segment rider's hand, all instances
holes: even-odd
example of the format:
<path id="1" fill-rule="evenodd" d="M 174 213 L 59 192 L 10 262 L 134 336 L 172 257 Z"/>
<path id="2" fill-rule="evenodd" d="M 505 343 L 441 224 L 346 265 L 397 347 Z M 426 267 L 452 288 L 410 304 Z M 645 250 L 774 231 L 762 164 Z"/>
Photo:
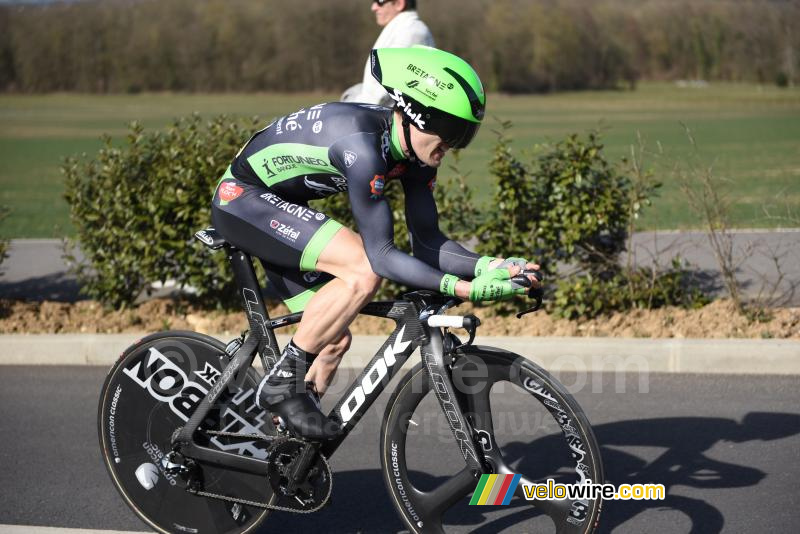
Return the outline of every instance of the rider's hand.
<path id="1" fill-rule="evenodd" d="M 506 300 L 516 295 L 523 295 L 527 293 L 528 289 L 523 287 L 518 287 L 509 280 L 512 276 L 510 269 L 490 269 L 484 274 L 473 279 L 470 284 L 469 299 L 472 301 L 491 301 Z M 519 271 L 519 267 L 514 267 L 517 274 Z"/>
<path id="2" fill-rule="evenodd" d="M 488 269 L 501 269 L 505 268 L 509 270 L 512 277 L 519 273 L 521 270 L 534 271 L 538 271 L 541 269 L 540 265 L 531 262 L 523 258 L 513 257 L 507 258 L 498 258 L 488 263 Z M 534 275 L 526 275 L 532 284 L 532 288 L 537 288 L 541 287 L 541 283 Z"/>

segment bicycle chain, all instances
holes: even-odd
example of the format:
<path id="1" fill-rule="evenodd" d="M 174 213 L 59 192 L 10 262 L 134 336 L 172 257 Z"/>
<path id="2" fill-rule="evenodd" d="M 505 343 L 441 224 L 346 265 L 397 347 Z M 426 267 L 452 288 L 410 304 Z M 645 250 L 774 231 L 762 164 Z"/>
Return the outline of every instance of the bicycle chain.
<path id="1" fill-rule="evenodd" d="M 329 474 L 330 480 L 329 490 L 321 503 L 313 509 L 303 510 L 250 500 L 198 490 L 187 488 L 187 491 L 195 495 L 215 499 L 272 510 L 303 514 L 313 513 L 324 507 L 328 502 L 332 493 L 333 481 L 332 472 L 330 466 L 325 457 L 321 453 L 317 453 L 324 464 Z M 278 436 L 273 437 L 260 434 L 245 434 L 220 431 L 206 431 L 207 434 L 218 435 L 230 437 L 247 437 L 260 439 L 272 442 L 270 448 L 274 445 L 290 441 L 297 442 L 304 445 L 308 442 L 294 438 Z"/>
<path id="2" fill-rule="evenodd" d="M 293 439 L 286 436 L 271 436 L 263 434 L 254 434 L 238 433 L 223 431 L 217 431 L 205 430 L 204 433 L 210 435 L 228 437 L 248 438 L 266 441 L 273 443 L 284 440 Z"/>

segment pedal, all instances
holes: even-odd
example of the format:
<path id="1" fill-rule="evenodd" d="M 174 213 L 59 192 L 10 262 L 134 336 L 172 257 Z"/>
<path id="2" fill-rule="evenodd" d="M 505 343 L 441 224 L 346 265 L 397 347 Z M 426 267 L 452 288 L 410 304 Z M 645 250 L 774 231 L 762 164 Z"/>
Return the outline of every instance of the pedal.
<path id="1" fill-rule="evenodd" d="M 288 431 L 285 423 L 283 419 L 277 415 L 273 415 L 272 418 L 273 425 L 275 426 L 277 432 L 284 434 Z"/>
<path id="2" fill-rule="evenodd" d="M 166 474 L 175 475 L 187 474 L 189 471 L 189 467 L 187 466 L 185 457 L 176 451 L 172 451 L 165 455 L 164 455 L 161 462 Z"/>

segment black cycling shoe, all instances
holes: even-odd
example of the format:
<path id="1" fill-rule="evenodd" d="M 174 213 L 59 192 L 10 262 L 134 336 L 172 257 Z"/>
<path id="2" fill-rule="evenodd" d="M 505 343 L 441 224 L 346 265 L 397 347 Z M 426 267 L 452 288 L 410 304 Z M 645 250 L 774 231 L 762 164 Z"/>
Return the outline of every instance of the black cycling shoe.
<path id="1" fill-rule="evenodd" d="M 338 437 L 342 427 L 336 422 L 327 417 L 320 409 L 310 392 L 307 393 L 294 395 L 274 404 L 265 403 L 262 395 L 262 404 L 267 404 L 267 408 L 281 419 L 287 428 L 293 433 L 301 437 L 311 440 L 326 440 Z"/>
<path id="2" fill-rule="evenodd" d="M 312 440 L 325 440 L 335 438 L 342 428 L 338 423 L 330 419 L 321 411 L 318 397 L 312 383 L 306 384 L 303 380 L 308 368 L 316 355 L 306 353 L 290 341 L 279 360 L 260 385 L 258 402 L 261 407 L 268 410 L 279 417 L 290 431 L 301 437 Z"/>

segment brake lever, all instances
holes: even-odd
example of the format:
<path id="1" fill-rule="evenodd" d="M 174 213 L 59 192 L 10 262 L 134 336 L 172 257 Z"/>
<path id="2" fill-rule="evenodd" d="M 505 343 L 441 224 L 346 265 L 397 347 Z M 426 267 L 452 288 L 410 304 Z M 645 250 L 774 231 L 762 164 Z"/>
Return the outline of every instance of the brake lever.
<path id="1" fill-rule="evenodd" d="M 468 315 L 464 316 L 464 320 L 463 327 L 469 334 L 469 338 L 466 345 L 472 345 L 475 338 L 477 329 L 481 324 L 481 322 L 479 318 L 473 314 Z"/>
<path id="2" fill-rule="evenodd" d="M 529 298 L 533 298 L 535 301 L 535 305 L 528 310 L 517 313 L 516 316 L 519 319 L 526 314 L 534 312 L 539 310 L 542 306 L 543 302 L 544 290 L 541 288 L 537 288 L 535 289 L 531 289 L 528 294 Z"/>
<path id="3" fill-rule="evenodd" d="M 516 316 L 519 320 L 523 316 L 541 309 L 543 302 L 544 291 L 542 287 L 534 288 L 532 287 L 532 283 L 528 277 L 528 275 L 533 275 L 540 283 L 543 279 L 543 274 L 539 271 L 525 270 L 512 278 L 512 281 L 524 287 L 530 288 L 528 292 L 528 297 L 534 299 L 535 305 L 527 310 L 517 313 Z"/>

